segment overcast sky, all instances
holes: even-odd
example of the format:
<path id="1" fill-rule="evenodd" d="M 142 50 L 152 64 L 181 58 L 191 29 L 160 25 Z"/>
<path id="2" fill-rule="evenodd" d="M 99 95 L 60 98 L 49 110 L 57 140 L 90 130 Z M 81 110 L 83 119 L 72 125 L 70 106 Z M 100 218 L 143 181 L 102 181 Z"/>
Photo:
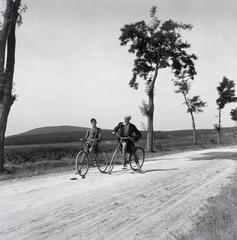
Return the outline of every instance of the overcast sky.
<path id="1" fill-rule="evenodd" d="M 192 45 L 191 51 L 199 57 L 196 66 L 198 73 L 192 87 L 192 94 L 199 94 L 209 104 L 203 114 L 196 115 L 197 128 L 213 128 L 213 124 L 217 121 L 217 112 L 215 102 L 217 96 L 216 87 L 224 75 L 237 82 L 236 56 L 237 52 L 237 0 L 161 0 L 157 1 L 139 0 L 75 0 L 71 1 L 59 0 L 37 0 L 31 1 L 21 0 L 29 6 L 23 17 L 24 24 L 17 31 L 17 41 L 15 82 L 14 91 L 18 97 L 11 110 L 7 130 L 8 135 L 19 133 L 36 127 L 62 125 L 88 126 L 90 118 L 95 117 L 98 121 L 98 125 L 103 128 L 111 128 L 129 112 L 132 116 L 132 121 L 140 128 L 147 121 L 138 110 L 142 100 L 147 98 L 142 87 L 137 91 L 129 88 L 128 83 L 132 75 L 132 64 L 133 56 L 127 52 L 127 48 L 120 46 L 118 38 L 120 34 L 120 29 L 124 24 L 131 23 L 142 19 L 148 20 L 150 8 L 153 4 L 157 5 L 160 18 L 164 20 L 169 18 L 193 25 L 193 30 L 183 35 Z M 191 125 L 190 117 L 186 112 L 182 96 L 174 93 L 174 87 L 171 80 L 173 76 L 167 68 L 159 73 L 156 85 L 154 126 L 156 130 L 190 129 Z M 233 126 L 229 113 L 231 108 L 237 107 L 237 104 L 230 104 L 223 112 L 223 126 Z"/>

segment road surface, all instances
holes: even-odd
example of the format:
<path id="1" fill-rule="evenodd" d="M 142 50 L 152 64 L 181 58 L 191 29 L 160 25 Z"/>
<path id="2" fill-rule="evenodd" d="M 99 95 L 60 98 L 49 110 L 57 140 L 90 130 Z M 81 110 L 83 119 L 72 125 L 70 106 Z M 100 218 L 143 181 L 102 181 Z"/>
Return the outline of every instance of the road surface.
<path id="1" fill-rule="evenodd" d="M 221 186 L 227 184 L 231 175 L 236 171 L 237 147 L 224 147 L 223 148 L 186 152 L 147 159 L 144 165 L 144 174 L 138 174 L 128 170 L 121 170 L 121 166 L 116 168 L 112 175 L 101 174 L 95 169 L 90 169 L 86 179 L 70 180 L 70 178 L 79 176 L 71 172 L 4 181 L 0 182 L 0 240 L 6 240 L 29 240 L 59 240 L 78 239 L 82 240 L 117 239 L 173 239 L 170 232 L 185 231 L 192 227 L 192 223 L 199 212 L 200 207 L 205 203 L 206 199 L 219 193 Z"/>

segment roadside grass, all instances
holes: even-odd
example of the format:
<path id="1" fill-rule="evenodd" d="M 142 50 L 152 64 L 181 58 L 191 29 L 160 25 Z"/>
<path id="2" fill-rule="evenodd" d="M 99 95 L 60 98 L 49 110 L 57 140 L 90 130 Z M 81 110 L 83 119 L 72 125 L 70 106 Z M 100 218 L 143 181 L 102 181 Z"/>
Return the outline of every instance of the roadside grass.
<path id="1" fill-rule="evenodd" d="M 5 151 L 5 159 L 6 163 L 5 166 L 7 169 L 9 174 L 1 174 L 0 180 L 24 176 L 39 175 L 52 172 L 58 172 L 70 170 L 74 170 L 75 159 L 78 152 L 83 149 L 83 144 L 79 142 L 74 142 L 68 143 L 32 144 L 24 145 L 14 145 L 6 146 Z M 211 138 L 204 138 L 200 140 L 198 145 L 192 145 L 192 137 L 187 136 L 185 137 L 176 137 L 168 139 L 156 139 L 155 146 L 156 151 L 152 153 L 146 153 L 146 158 L 147 158 L 191 150 L 195 150 L 207 148 L 214 148 L 219 146 L 214 144 Z M 109 160 L 117 145 L 117 140 L 110 140 L 108 141 L 103 141 L 101 145 L 101 149 L 107 152 Z M 146 143 L 145 139 L 140 140 L 138 145 L 145 148 Z M 118 154 L 115 162 L 119 164 L 122 160 L 122 157 Z M 225 143 L 231 143 L 231 140 L 226 139 Z"/>
<path id="2" fill-rule="evenodd" d="M 66 159 L 64 158 L 60 160 L 50 160 L 52 161 L 46 160 L 39 161 L 32 163 L 26 163 L 17 165 L 9 163 L 9 161 L 6 165 L 6 169 L 10 171 L 8 173 L 0 174 L 0 181 L 3 180 L 13 179 L 16 178 L 29 177 L 48 174 L 64 172 L 69 171 L 73 171 L 76 169 L 74 168 L 75 160 L 73 159 Z"/>
<path id="3" fill-rule="evenodd" d="M 208 200 L 205 206 L 201 208 L 201 215 L 197 219 L 192 230 L 187 233 L 180 233 L 170 234 L 177 240 L 237 240 L 237 173 L 232 179 L 231 183 L 223 188 L 218 196 L 213 197 Z"/>

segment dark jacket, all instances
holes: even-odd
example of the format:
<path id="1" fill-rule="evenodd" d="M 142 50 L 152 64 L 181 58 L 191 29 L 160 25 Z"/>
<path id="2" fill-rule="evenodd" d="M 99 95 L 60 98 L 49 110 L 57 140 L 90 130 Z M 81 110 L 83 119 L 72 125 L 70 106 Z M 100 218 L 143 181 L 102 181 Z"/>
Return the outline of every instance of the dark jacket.
<path id="1" fill-rule="evenodd" d="M 142 136 L 141 132 L 138 130 L 134 124 L 130 123 L 129 128 L 128 136 L 134 138 L 134 141 L 138 141 Z M 124 135 L 124 124 L 125 123 L 121 122 L 114 128 L 114 132 L 117 132 L 122 138 Z"/>
<path id="2" fill-rule="evenodd" d="M 100 128 L 96 127 L 94 130 L 94 132 L 92 128 L 89 128 L 86 133 L 85 139 L 88 140 L 97 140 L 97 142 L 101 141 L 102 139 L 102 132 Z"/>

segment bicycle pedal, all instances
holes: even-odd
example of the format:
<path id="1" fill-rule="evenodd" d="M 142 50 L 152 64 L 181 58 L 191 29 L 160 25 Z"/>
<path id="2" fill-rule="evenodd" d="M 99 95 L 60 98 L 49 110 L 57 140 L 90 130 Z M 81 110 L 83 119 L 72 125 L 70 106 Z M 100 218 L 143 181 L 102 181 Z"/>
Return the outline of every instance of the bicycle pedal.
<path id="1" fill-rule="evenodd" d="M 69 179 L 71 180 L 78 180 L 78 178 L 73 177 L 71 178 Z"/>

